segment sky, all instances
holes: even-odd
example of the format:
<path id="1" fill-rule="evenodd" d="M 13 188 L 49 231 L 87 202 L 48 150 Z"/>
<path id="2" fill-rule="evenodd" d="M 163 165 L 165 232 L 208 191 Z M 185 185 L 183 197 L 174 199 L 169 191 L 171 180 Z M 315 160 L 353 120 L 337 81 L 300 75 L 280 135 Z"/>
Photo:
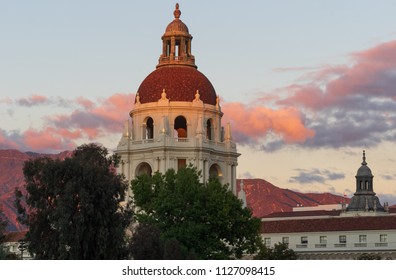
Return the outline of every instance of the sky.
<path id="1" fill-rule="evenodd" d="M 230 121 L 234 140 L 240 153 L 237 172 L 239 178 L 262 178 L 280 187 L 305 192 L 330 192 L 351 197 L 355 190 L 355 176 L 362 160 L 362 151 L 366 150 L 367 163 L 374 175 L 374 189 L 382 202 L 396 203 L 396 34 L 396 1 L 340 1 L 299 0 L 271 1 L 260 0 L 236 1 L 180 0 L 181 19 L 188 27 L 193 37 L 192 50 L 199 70 L 209 78 L 221 99 L 223 113 L 223 125 Z M 125 0 L 11 1 L 0 0 L 0 148 L 53 153 L 72 149 L 83 143 L 98 142 L 112 150 L 116 147 L 121 136 L 123 124 L 133 106 L 134 95 L 143 79 L 155 69 L 162 47 L 161 37 L 168 23 L 172 21 L 176 1 L 155 0 L 139 1 Z"/>

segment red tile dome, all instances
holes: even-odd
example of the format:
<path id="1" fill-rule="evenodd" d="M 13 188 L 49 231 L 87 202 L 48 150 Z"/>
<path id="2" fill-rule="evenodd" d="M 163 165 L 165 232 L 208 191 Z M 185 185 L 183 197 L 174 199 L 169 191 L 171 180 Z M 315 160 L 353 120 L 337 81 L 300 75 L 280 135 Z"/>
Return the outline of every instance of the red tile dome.
<path id="1" fill-rule="evenodd" d="M 138 91 L 141 103 L 157 102 L 161 97 L 161 93 L 165 88 L 166 96 L 170 101 L 186 101 L 190 102 L 195 99 L 195 95 L 198 89 L 199 90 L 200 98 L 206 104 L 216 105 L 216 99 L 217 95 L 213 86 L 206 76 L 196 69 L 196 68 L 188 66 L 179 66 L 174 65 L 168 66 L 159 67 L 146 77 L 139 87 Z"/>

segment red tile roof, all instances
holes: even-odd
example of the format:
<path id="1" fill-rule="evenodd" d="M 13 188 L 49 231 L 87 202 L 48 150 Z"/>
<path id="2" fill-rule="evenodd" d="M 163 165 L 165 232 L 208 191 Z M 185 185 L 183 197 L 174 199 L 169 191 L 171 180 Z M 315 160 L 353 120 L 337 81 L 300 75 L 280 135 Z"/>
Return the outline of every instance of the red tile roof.
<path id="1" fill-rule="evenodd" d="M 361 217 L 363 216 L 345 217 L 339 217 L 304 219 L 281 220 L 269 221 L 263 221 L 261 225 L 261 233 L 285 233 L 308 232 L 343 231 L 373 230 L 381 230 L 396 229 L 396 215 L 386 215 L 384 216 L 369 216 Z"/>
<path id="2" fill-rule="evenodd" d="M 193 67 L 189 66 L 172 66 L 166 66 L 160 67 L 147 76 L 140 86 L 138 90 L 141 103 L 156 102 L 161 98 L 161 94 L 164 88 L 168 98 L 171 101 L 193 101 L 195 98 L 196 91 L 199 90 L 200 98 L 206 104 L 216 105 L 216 99 L 217 95 L 213 86 L 206 76 Z"/>
<path id="3" fill-rule="evenodd" d="M 279 218 L 298 217 L 317 216 L 339 216 L 341 212 L 341 210 L 335 210 L 331 211 L 325 210 L 314 210 L 310 211 L 305 211 L 285 212 L 280 212 L 272 213 L 268 215 L 263 217 L 264 219 L 267 218 Z"/>

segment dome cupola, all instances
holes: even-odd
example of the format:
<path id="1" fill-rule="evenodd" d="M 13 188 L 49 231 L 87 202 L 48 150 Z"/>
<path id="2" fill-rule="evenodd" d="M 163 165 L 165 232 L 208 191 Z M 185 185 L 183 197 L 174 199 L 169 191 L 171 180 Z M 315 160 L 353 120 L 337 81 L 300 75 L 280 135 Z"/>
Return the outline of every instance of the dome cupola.
<path id="1" fill-rule="evenodd" d="M 159 59 L 159 63 L 157 66 L 157 68 L 164 66 L 171 65 L 181 65 L 190 66 L 196 68 L 194 56 L 191 53 L 191 45 L 192 37 L 189 32 L 188 28 L 180 19 L 181 12 L 179 9 L 179 4 L 176 4 L 174 15 L 174 19 L 166 28 L 165 32 L 162 37 L 163 44 L 162 53 Z"/>

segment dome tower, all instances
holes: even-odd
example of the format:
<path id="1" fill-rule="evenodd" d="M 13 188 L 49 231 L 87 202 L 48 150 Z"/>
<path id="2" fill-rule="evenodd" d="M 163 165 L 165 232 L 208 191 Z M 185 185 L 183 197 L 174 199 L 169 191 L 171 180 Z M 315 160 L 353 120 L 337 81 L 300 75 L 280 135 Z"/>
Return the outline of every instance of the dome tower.
<path id="1" fill-rule="evenodd" d="M 367 165 L 365 151 L 363 151 L 363 159 L 360 167 L 357 172 L 356 179 L 356 191 L 349 204 L 346 211 L 362 211 L 366 212 L 371 211 L 377 211 L 384 212 L 384 207 L 380 203 L 379 199 L 376 194 L 373 190 L 373 177 L 371 170 Z"/>
<path id="2" fill-rule="evenodd" d="M 149 175 L 157 171 L 164 173 L 171 168 L 176 170 L 190 164 L 198 168 L 202 173 L 202 182 L 207 181 L 210 176 L 217 176 L 223 184 L 228 183 L 231 190 L 236 194 L 236 168 L 238 155 L 235 144 L 232 140 L 231 129 L 228 123 L 224 129 L 221 123 L 222 113 L 220 103 L 220 99 L 208 78 L 197 69 L 194 57 L 191 52 L 191 45 L 192 37 L 187 26 L 180 19 L 181 12 L 177 3 L 173 21 L 167 26 L 162 38 L 162 52 L 155 70 L 146 77 L 139 87 L 135 99 L 134 106 L 129 114 L 130 118 L 125 124 L 123 134 L 116 150 L 117 154 L 121 156 L 120 172 L 124 174 L 128 180 L 145 173 Z"/>

